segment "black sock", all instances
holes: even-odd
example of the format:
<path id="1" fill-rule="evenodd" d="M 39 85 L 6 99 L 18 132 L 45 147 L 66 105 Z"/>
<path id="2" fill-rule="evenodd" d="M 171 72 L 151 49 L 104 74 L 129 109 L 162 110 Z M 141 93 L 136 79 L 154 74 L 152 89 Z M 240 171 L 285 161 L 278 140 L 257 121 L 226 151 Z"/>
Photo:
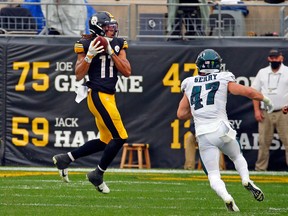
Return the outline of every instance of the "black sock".
<path id="1" fill-rule="evenodd" d="M 100 168 L 105 171 L 110 164 L 113 160 L 119 151 L 122 147 L 126 140 L 122 139 L 114 139 L 110 141 L 106 147 L 101 158 L 99 165 Z"/>
<path id="2" fill-rule="evenodd" d="M 71 151 L 71 153 L 72 155 L 75 160 L 82 157 L 93 154 L 94 153 L 101 151 L 103 151 L 107 145 L 99 139 L 94 139 L 87 142 L 86 143 L 75 150 Z"/>

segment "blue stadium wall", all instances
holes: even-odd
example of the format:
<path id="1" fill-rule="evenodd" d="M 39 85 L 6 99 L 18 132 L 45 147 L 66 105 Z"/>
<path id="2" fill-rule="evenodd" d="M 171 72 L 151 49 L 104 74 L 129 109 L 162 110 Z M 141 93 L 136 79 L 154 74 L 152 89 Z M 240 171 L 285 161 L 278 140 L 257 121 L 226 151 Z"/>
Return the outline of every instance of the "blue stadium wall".
<path id="1" fill-rule="evenodd" d="M 53 155 L 73 150 L 89 139 L 95 138 L 98 132 L 95 126 L 94 120 L 88 109 L 85 100 L 78 104 L 74 101 L 76 86 L 82 82 L 76 82 L 74 71 L 76 56 L 73 49 L 76 38 L 27 38 L 14 37 L 0 39 L 1 56 L 0 61 L 1 72 L 0 95 L 0 104 L 1 116 L 0 120 L 2 143 L 0 151 L 1 166 L 53 166 L 51 159 Z M 132 76 L 128 78 L 119 76 L 116 99 L 124 122 L 129 134 L 128 142 L 141 142 L 150 144 L 150 154 L 152 168 L 183 168 L 184 158 L 185 139 L 188 135 L 190 122 L 178 120 L 176 114 L 178 103 L 182 96 L 180 92 L 180 84 L 183 79 L 194 74 L 196 66 L 194 62 L 198 53 L 206 48 L 213 48 L 223 57 L 223 69 L 234 73 L 238 83 L 249 86 L 255 77 L 258 70 L 267 65 L 267 55 L 270 48 L 277 47 L 282 49 L 284 56 L 288 56 L 287 42 L 283 40 L 260 40 L 252 39 L 221 39 L 163 42 L 144 41 L 140 42 L 129 41 L 129 48 L 127 54 L 132 66 Z M 249 169 L 253 170 L 258 150 L 258 134 L 257 123 L 254 118 L 252 102 L 246 98 L 230 95 L 227 107 L 230 121 L 238 133 L 239 141 L 243 149 L 243 153 L 249 164 Z M 275 131 L 270 153 L 269 170 L 286 170 L 284 148 Z M 71 165 L 73 167 L 95 167 L 99 160 L 101 154 L 97 153 L 81 159 Z M 119 168 L 121 151 L 110 166 Z M 227 169 L 234 169 L 233 164 L 226 157 Z M 284 63 L 288 64 L 286 58 Z"/>

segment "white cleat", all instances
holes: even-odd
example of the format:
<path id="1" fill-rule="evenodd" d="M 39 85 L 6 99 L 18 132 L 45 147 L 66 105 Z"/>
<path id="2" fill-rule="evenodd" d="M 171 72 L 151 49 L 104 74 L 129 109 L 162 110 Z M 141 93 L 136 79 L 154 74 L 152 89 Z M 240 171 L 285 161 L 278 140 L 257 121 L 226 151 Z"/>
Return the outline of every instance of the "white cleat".
<path id="1" fill-rule="evenodd" d="M 68 176 L 68 169 L 66 168 L 67 169 L 58 170 L 59 172 L 60 177 L 61 177 L 64 182 L 69 183 L 70 182 Z"/>
<path id="2" fill-rule="evenodd" d="M 103 183 L 96 187 L 99 192 L 106 194 L 110 193 L 110 190 L 104 181 Z"/>
<path id="3" fill-rule="evenodd" d="M 72 162 L 67 154 L 59 154 L 54 156 L 53 155 L 52 161 L 53 159 L 53 162 L 56 166 L 58 168 L 59 174 L 63 181 L 68 183 L 69 182 L 68 173 L 68 165 Z"/>

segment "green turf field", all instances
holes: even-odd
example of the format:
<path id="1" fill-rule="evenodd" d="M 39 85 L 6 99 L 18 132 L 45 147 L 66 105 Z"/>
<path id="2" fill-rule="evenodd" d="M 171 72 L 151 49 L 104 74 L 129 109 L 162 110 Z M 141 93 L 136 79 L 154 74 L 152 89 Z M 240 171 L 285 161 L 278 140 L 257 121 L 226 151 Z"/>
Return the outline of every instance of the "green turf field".
<path id="1" fill-rule="evenodd" d="M 85 174 L 92 169 L 73 169 L 70 172 L 70 183 L 65 183 L 61 181 L 57 171 L 51 168 L 47 169 L 36 168 L 28 169 L 13 169 L 4 167 L 0 167 L 0 215 L 3 216 L 39 216 L 53 216 L 64 215 L 71 216 L 75 215 L 80 216 L 90 215 L 121 216 L 142 216 L 158 215 L 163 216 L 230 215 L 245 215 L 249 216 L 282 215 L 288 215 L 288 172 L 282 172 L 252 173 L 251 178 L 262 189 L 265 194 L 265 200 L 262 202 L 255 201 L 251 194 L 242 187 L 238 175 L 234 172 L 223 172 L 222 176 L 226 184 L 228 190 L 234 198 L 237 205 L 241 212 L 237 213 L 227 212 L 223 202 L 210 188 L 207 178 L 203 172 L 175 170 L 126 170 L 114 169 L 108 170 L 105 176 L 105 181 L 111 190 L 110 194 L 100 194 L 86 179 Z"/>

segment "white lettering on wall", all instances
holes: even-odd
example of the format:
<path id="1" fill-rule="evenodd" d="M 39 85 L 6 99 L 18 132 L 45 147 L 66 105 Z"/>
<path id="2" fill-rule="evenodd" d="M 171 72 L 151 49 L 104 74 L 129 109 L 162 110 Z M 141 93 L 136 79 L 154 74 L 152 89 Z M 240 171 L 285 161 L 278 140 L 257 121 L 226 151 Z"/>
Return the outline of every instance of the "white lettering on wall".
<path id="1" fill-rule="evenodd" d="M 237 134 L 237 136 L 239 139 L 240 145 L 241 145 L 243 150 L 258 150 L 259 148 L 259 134 L 257 133 L 251 133 L 252 137 L 249 137 L 250 134 L 244 133 L 240 133 L 242 134 Z M 279 149 L 283 150 L 285 149 L 283 144 L 281 144 L 281 142 L 277 133 L 275 133 L 273 137 L 272 143 L 270 147 L 270 150 L 275 150 Z M 252 142 L 249 141 L 252 140 Z M 252 139 L 249 139 L 250 138 Z"/>
<path id="2" fill-rule="evenodd" d="M 55 122 L 55 127 L 78 127 L 78 122 L 77 124 L 78 118 L 55 118 L 56 124 Z"/>
<path id="3" fill-rule="evenodd" d="M 82 145 L 86 142 L 93 139 L 96 139 L 97 133 L 96 135 L 95 131 L 89 131 L 85 132 L 81 131 L 76 131 L 73 135 L 71 131 L 65 131 L 55 130 L 54 132 L 55 136 L 55 140 L 54 147 L 59 147 L 68 148 L 72 148 L 70 147 L 76 148 Z"/>
<path id="4" fill-rule="evenodd" d="M 143 88 L 142 84 L 143 80 L 143 76 L 129 76 L 131 77 L 118 76 L 118 81 L 116 85 L 116 91 L 119 92 L 139 93 L 143 93 Z M 55 84 L 55 89 L 59 92 L 75 92 L 78 86 L 83 84 L 88 80 L 88 76 L 87 76 L 83 79 L 79 81 L 76 80 L 76 76 L 74 75 L 68 75 L 62 74 L 56 76 L 54 86 Z"/>

